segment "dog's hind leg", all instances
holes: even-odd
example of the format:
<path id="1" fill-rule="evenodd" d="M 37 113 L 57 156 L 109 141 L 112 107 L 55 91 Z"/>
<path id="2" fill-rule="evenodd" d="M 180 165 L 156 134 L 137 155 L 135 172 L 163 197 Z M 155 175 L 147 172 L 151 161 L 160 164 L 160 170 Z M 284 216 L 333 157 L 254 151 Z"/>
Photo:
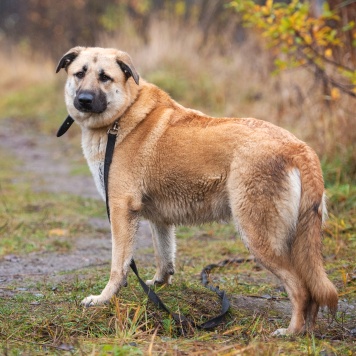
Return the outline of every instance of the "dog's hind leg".
<path id="1" fill-rule="evenodd" d="M 301 195 L 300 175 L 298 169 L 286 170 L 283 165 L 272 161 L 262 167 L 262 172 L 255 171 L 249 179 L 238 177 L 232 177 L 230 188 L 230 203 L 233 217 L 240 232 L 242 239 L 253 255 L 269 270 L 282 280 L 292 304 L 292 317 L 288 329 L 280 329 L 274 334 L 299 333 L 305 331 L 305 317 L 310 297 L 309 291 L 302 277 L 295 268 L 291 256 L 291 249 L 298 219 Z M 274 177 L 273 181 L 268 177 Z"/>
<path id="2" fill-rule="evenodd" d="M 315 324 L 317 316 L 319 309 L 319 303 L 312 299 L 310 299 L 307 306 L 305 313 L 306 325 L 307 331 L 313 331 Z"/>
<path id="3" fill-rule="evenodd" d="M 286 255 L 281 255 L 274 251 L 272 247 L 268 245 L 268 238 L 264 232 L 257 228 L 257 230 L 251 225 L 245 229 L 240 227 L 240 232 L 243 231 L 243 239 L 247 244 L 251 252 L 261 264 L 279 278 L 283 283 L 292 305 L 292 316 L 288 328 L 276 330 L 273 334 L 274 335 L 296 334 L 305 332 L 307 311 L 310 299 L 310 294 L 303 280 L 294 269 L 290 262 L 288 254 Z"/>
<path id="4" fill-rule="evenodd" d="M 276 330 L 272 335 L 276 336 L 290 334 L 295 334 L 304 333 L 306 330 L 306 317 L 310 299 L 310 295 L 308 290 L 303 281 L 296 272 L 291 269 L 286 269 L 282 270 L 269 266 L 270 271 L 281 279 L 284 285 L 292 305 L 292 316 L 288 328 L 281 328 Z"/>
<path id="5" fill-rule="evenodd" d="M 249 224 L 245 227 L 240 225 L 240 231 L 243 235 L 243 239 L 248 246 L 251 252 L 261 264 L 279 278 L 283 283 L 292 305 L 292 316 L 288 328 L 276 330 L 273 335 L 297 334 L 305 332 L 306 314 L 310 298 L 310 294 L 303 280 L 294 269 L 290 261 L 288 252 L 280 254 L 274 247 L 268 235 L 268 230 L 261 229 L 259 226 Z"/>
<path id="6" fill-rule="evenodd" d="M 174 264 L 176 247 L 175 234 L 175 228 L 171 225 L 159 224 L 150 222 L 151 228 L 156 260 L 157 266 L 156 273 L 152 280 L 148 280 L 145 282 L 149 285 L 158 284 L 162 284 L 166 283 L 171 284 L 172 276 L 174 273 Z"/>

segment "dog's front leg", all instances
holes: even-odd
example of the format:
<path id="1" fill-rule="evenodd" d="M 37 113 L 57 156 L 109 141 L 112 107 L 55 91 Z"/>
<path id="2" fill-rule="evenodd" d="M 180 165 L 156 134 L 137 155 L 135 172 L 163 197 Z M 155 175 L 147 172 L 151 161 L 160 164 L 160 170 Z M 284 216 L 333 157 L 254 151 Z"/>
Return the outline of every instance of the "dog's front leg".
<path id="1" fill-rule="evenodd" d="M 85 298 L 82 302 L 83 305 L 87 307 L 100 304 L 108 303 L 113 296 L 118 292 L 121 287 L 127 285 L 127 274 L 132 259 L 133 253 L 135 233 L 137 229 L 138 219 L 138 214 L 129 205 L 122 202 L 118 204 L 113 202 L 110 207 L 111 213 L 112 246 L 112 261 L 110 278 L 106 286 L 103 290 L 100 295 L 92 295 Z"/>

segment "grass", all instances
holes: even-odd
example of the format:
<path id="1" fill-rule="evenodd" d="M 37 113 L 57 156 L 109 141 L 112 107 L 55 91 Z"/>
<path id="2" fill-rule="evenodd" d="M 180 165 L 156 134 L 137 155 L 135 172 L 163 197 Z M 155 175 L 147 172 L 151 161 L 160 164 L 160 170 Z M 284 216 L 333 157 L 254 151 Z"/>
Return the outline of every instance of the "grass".
<path id="1" fill-rule="evenodd" d="M 311 109 L 304 103 L 298 106 L 289 94 L 275 89 L 276 79 L 263 79 L 266 83 L 262 86 L 257 72 L 263 68 L 263 54 L 253 62 L 260 69 L 252 73 L 248 63 L 236 55 L 231 61 L 219 58 L 210 61 L 194 52 L 190 47 L 183 52 L 179 46 L 195 46 L 178 39 L 169 58 L 157 56 L 157 64 L 152 62 L 146 48 L 137 53 L 138 57 L 150 59 L 151 63 L 142 69 L 148 79 L 163 87 L 174 97 L 185 104 L 218 115 L 231 115 L 235 112 L 267 119 L 274 117 L 274 121 L 299 133 L 305 129 L 305 134 L 325 158 L 322 162 L 329 199 L 329 221 L 325 227 L 323 252 L 328 273 L 338 288 L 342 307 L 333 323 L 324 311 L 314 334 L 276 338 L 269 336 L 276 328 L 288 326 L 290 309 L 285 292 L 271 275 L 254 262 L 229 265 L 212 271 L 211 280 L 229 293 L 233 305 L 224 324 L 212 331 L 196 330 L 187 337 L 181 336 L 179 327 L 166 315 L 148 302 L 131 272 L 129 276 L 129 285 L 107 306 L 84 309 L 80 306 L 80 300 L 87 295 L 99 293 L 105 285 L 109 275 L 109 263 L 103 265 L 36 279 L 32 278 L 0 288 L 0 354 L 11 355 L 29 354 L 116 355 L 154 355 L 158 354 L 181 355 L 237 355 L 352 355 L 356 349 L 355 338 L 356 278 L 356 263 L 354 255 L 356 248 L 356 196 L 353 146 L 338 140 L 340 149 L 329 155 L 339 136 L 335 136 L 330 123 L 322 120 L 321 115 L 306 119 L 321 106 Z M 65 253 L 72 249 L 76 238 L 83 236 L 109 235 L 109 231 L 103 231 L 88 224 L 90 218 L 105 218 L 105 208 L 103 202 L 62 193 L 34 192 L 31 186 L 32 175 L 27 177 L 27 182 L 17 180 L 21 160 L 0 149 L 0 258 L 10 254 L 24 256 L 30 252 L 48 252 Z M 196 227 L 179 227 L 177 231 L 178 249 L 177 269 L 173 286 L 158 288 L 159 295 L 174 312 L 182 312 L 194 320 L 203 321 L 219 312 L 219 302 L 213 294 L 200 285 L 199 273 L 208 264 L 239 256 L 248 257 L 248 253 L 231 224 L 213 224 Z M 39 76 L 25 78 L 27 72 L 39 73 L 38 65 L 29 62 L 24 66 L 18 62 L 18 71 L 25 79 L 12 87 L 14 73 L 4 73 L 0 80 L 9 90 L 0 92 L 0 124 L 9 118 L 16 122 L 28 122 L 32 130 L 53 135 L 66 114 L 63 102 L 63 79 L 54 80 L 48 65 L 42 70 L 46 80 L 38 80 Z M 78 159 L 70 175 L 88 175 L 88 168 Z M 72 128 L 65 139 L 76 143 L 79 152 L 79 130 Z M 144 263 L 140 271 L 145 280 L 152 277 L 154 268 Z M 174 56 L 183 57 L 178 64 Z M 340 116 L 339 112 L 335 117 L 335 124 Z M 328 121 L 333 115 L 326 114 Z"/>
<path id="2" fill-rule="evenodd" d="M 28 122 L 31 121 L 31 130 L 37 130 L 43 133 L 52 134 L 57 130 L 61 122 L 67 115 L 63 102 L 63 83 L 59 82 L 50 81 L 43 83 L 35 84 L 13 91 L 8 92 L 0 97 L 0 110 L 2 118 L 14 118 Z"/>
<path id="3" fill-rule="evenodd" d="M 179 330 L 168 316 L 148 303 L 132 273 L 129 278 L 129 286 L 120 292 L 120 297 L 112 300 L 111 304 L 107 306 L 84 309 L 78 303 L 86 295 L 100 292 L 107 280 L 109 266 L 83 270 L 77 274 L 63 275 L 63 280 L 54 286 L 51 282 L 35 282 L 24 291 L 9 288 L 13 293 L 12 297 L 4 299 L 0 306 L 0 337 L 3 342 L 3 350 L 8 350 L 12 356 L 25 351 L 42 354 L 71 348 L 73 354 L 88 354 L 103 355 L 109 352 L 116 354 L 146 354 L 150 348 L 155 354 L 165 351 L 169 354 L 189 352 L 201 355 L 215 351 L 222 355 L 234 354 L 241 349 L 243 354 L 286 354 L 295 355 L 304 354 L 317 355 L 322 352 L 329 354 L 346 355 L 355 347 L 354 340 L 347 335 L 340 324 L 342 316 L 339 316 L 339 325 L 330 326 L 326 317 L 318 322 L 318 329 L 316 333 L 300 337 L 287 337 L 276 340 L 269 335 L 276 328 L 286 324 L 286 316 L 281 313 L 276 313 L 267 301 L 264 307 L 240 309 L 232 308 L 225 324 L 214 331 L 196 331 L 187 337 L 179 336 Z M 172 310 L 181 312 L 198 321 L 203 320 L 217 312 L 219 308 L 216 298 L 199 284 L 195 274 L 214 257 L 220 256 L 225 249 L 223 235 L 214 238 L 221 243 L 205 244 L 209 255 L 199 262 L 185 264 L 184 259 L 188 258 L 192 259 L 194 255 L 187 253 L 202 238 L 198 234 L 188 240 L 183 233 L 178 240 L 179 249 L 184 251 L 178 259 L 178 269 L 174 286 L 159 288 L 159 293 Z M 237 266 L 232 266 L 213 272 L 222 287 L 230 293 L 261 297 L 267 293 L 283 300 L 285 295 L 266 276 L 266 272 L 257 268 L 253 262 Z M 151 276 L 153 272 L 152 267 L 141 271 L 144 278 Z M 349 281 L 344 290 L 356 289 L 355 281 Z M 211 227 L 201 227 L 200 233 L 205 234 Z M 347 327 L 352 326 L 352 320 L 343 320 Z"/>
<path id="4" fill-rule="evenodd" d="M 33 191 L 30 184 L 32 178 L 28 175 L 29 181 L 24 183 L 17 180 L 17 176 L 22 173 L 15 168 L 19 162 L 7 152 L 0 150 L 0 164 L 2 168 L 0 172 L 0 215 L 1 219 L 0 228 L 0 257 L 9 254 L 25 254 L 36 251 L 64 251 L 70 249 L 72 239 L 80 235 L 97 233 L 87 222 L 89 217 L 105 217 L 102 206 L 98 200 L 86 199 L 76 196 Z"/>
<path id="5" fill-rule="evenodd" d="M 275 339 L 269 335 L 277 328 L 286 326 L 288 322 L 288 303 L 280 310 L 272 305 L 287 303 L 285 293 L 271 276 L 252 261 L 213 270 L 211 278 L 214 284 L 219 284 L 232 298 L 233 306 L 238 295 L 251 298 L 251 304 L 231 308 L 225 324 L 213 331 L 195 331 L 187 337 L 180 336 L 180 330 L 169 317 L 148 302 L 131 272 L 129 278 L 129 285 L 107 306 L 84 309 L 78 304 L 85 295 L 99 293 L 106 283 L 110 265 L 84 269 L 70 273 L 64 273 L 55 282 L 50 278 L 25 282 L 26 289 L 15 283 L 3 289 L 7 296 L 0 301 L 0 341 L 3 353 L 9 355 L 34 354 L 115 355 L 177 354 L 258 355 L 301 355 L 351 355 L 356 346 L 354 340 L 348 331 L 354 327 L 352 316 L 343 311 L 338 313 L 337 323 L 331 323 L 326 312 L 318 321 L 318 329 L 312 334 Z M 71 197 L 63 195 L 34 194 L 27 185 L 12 185 L 15 160 L 6 160 L 2 155 L 2 167 L 1 176 L 3 199 L 1 208 L 6 207 L 5 216 L 18 225 L 6 224 L 5 239 L 0 240 L 4 252 L 19 253 L 56 247 L 48 236 L 50 229 L 66 229 L 75 238 L 76 234 L 89 234 L 93 231 L 84 223 L 89 216 L 103 216 L 104 210 L 103 204 L 89 199 Z M 183 227 L 177 228 L 178 250 L 177 272 L 173 286 L 157 288 L 161 297 L 173 311 L 181 312 L 200 323 L 219 312 L 219 302 L 215 296 L 200 285 L 198 275 L 204 266 L 217 260 L 240 256 L 249 257 L 231 224 L 211 224 L 193 228 Z M 354 255 L 356 240 L 354 215 L 348 215 L 352 205 L 347 205 L 341 217 L 331 213 L 324 240 L 327 271 L 338 287 L 342 302 L 355 306 L 356 281 L 354 277 L 356 266 Z M 355 198 L 355 190 L 334 186 L 331 202 L 333 207 L 346 200 Z M 140 272 L 145 279 L 151 277 L 154 272 L 153 267 L 147 267 Z M 56 216 L 44 211 L 46 206 L 61 214 Z M 11 251 L 3 241 L 19 236 L 10 244 Z"/>

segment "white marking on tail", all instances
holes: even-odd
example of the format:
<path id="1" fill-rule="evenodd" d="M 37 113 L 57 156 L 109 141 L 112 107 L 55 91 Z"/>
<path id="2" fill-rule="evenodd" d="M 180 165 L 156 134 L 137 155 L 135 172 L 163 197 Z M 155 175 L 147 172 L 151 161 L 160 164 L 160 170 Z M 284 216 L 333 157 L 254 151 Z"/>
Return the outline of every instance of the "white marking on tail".
<path id="1" fill-rule="evenodd" d="M 301 182 L 299 169 L 295 168 L 287 173 L 287 184 L 284 192 L 281 193 L 281 197 L 276 204 L 278 215 L 276 223 L 276 229 L 270 237 L 271 242 L 271 246 L 275 253 L 280 256 L 285 254 L 288 247 L 287 240 L 294 238 L 295 233 L 298 220 L 301 197 Z"/>
<path id="2" fill-rule="evenodd" d="M 327 197 L 324 191 L 320 207 L 319 209 L 321 209 L 322 223 L 324 225 L 328 217 L 327 204 Z"/>

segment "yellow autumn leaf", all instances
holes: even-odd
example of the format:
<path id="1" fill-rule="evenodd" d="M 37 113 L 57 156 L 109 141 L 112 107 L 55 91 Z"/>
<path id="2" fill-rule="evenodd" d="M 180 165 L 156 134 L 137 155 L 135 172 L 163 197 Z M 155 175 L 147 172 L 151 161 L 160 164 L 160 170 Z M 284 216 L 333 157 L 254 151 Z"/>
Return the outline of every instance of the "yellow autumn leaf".
<path id="1" fill-rule="evenodd" d="M 331 58 L 332 56 L 332 50 L 333 49 L 329 48 L 325 50 L 324 54 L 326 58 Z"/>
<path id="2" fill-rule="evenodd" d="M 265 6 L 269 9 L 271 9 L 273 5 L 273 0 L 267 0 L 267 1 Z"/>
<path id="3" fill-rule="evenodd" d="M 348 275 L 345 270 L 346 269 L 342 269 L 341 271 L 341 275 L 344 286 L 346 286 L 348 281 Z"/>
<path id="4" fill-rule="evenodd" d="M 61 229 L 57 228 L 58 229 L 53 229 L 49 230 L 49 236 L 65 236 L 69 234 L 69 231 L 65 229 Z"/>
<path id="5" fill-rule="evenodd" d="M 331 93 L 331 99 L 334 100 L 338 100 L 340 97 L 340 92 L 338 88 L 332 88 Z"/>
<path id="6" fill-rule="evenodd" d="M 175 5 L 175 11 L 178 16 L 180 16 L 184 15 L 186 11 L 185 2 L 183 1 L 178 1 Z"/>
<path id="7" fill-rule="evenodd" d="M 271 17 L 268 17 L 266 21 L 267 21 L 268 24 L 272 24 L 274 22 L 274 18 L 270 16 Z"/>
<path id="8" fill-rule="evenodd" d="M 312 40 L 313 41 L 311 36 L 310 34 L 306 34 L 304 37 L 304 41 L 309 45 L 312 44 Z"/>

